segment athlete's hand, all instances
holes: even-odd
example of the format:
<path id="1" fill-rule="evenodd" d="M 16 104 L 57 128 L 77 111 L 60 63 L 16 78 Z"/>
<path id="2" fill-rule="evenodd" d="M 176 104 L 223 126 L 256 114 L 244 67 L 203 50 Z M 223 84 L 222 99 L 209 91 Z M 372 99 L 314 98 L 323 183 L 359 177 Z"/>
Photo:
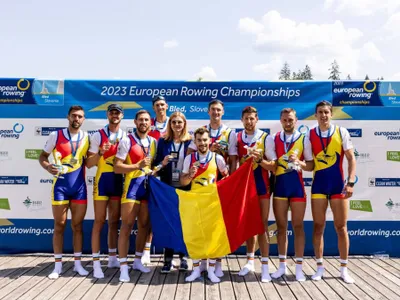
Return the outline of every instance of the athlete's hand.
<path id="1" fill-rule="evenodd" d="M 99 151 L 103 154 L 108 151 L 111 147 L 111 144 L 108 140 L 107 142 L 103 144 Z"/>
<path id="2" fill-rule="evenodd" d="M 198 170 L 199 169 L 195 166 L 192 166 L 189 170 L 189 175 L 191 178 L 195 178 L 194 177 L 196 174 Z"/>
<path id="3" fill-rule="evenodd" d="M 53 165 L 51 164 L 49 164 L 46 169 L 49 173 L 53 175 L 57 175 L 59 173 L 59 169 Z"/>
<path id="4" fill-rule="evenodd" d="M 345 199 L 347 199 L 351 197 L 352 197 L 353 193 L 353 187 L 351 187 L 348 185 L 346 185 L 344 189 Z"/>
<path id="5" fill-rule="evenodd" d="M 150 157 L 147 157 L 145 158 L 139 162 L 138 167 L 139 165 L 139 169 L 142 169 L 146 167 L 151 165 L 151 161 Z"/>
<path id="6" fill-rule="evenodd" d="M 294 163 L 299 162 L 299 157 L 298 159 L 297 153 L 292 153 L 289 157 L 289 161 Z"/>
<path id="7" fill-rule="evenodd" d="M 165 167 L 169 162 L 169 161 L 172 157 L 172 155 L 168 155 L 166 156 L 165 156 L 162 162 L 163 167 Z"/>
<path id="8" fill-rule="evenodd" d="M 260 162 L 262 161 L 262 155 L 259 151 L 255 150 L 251 152 L 251 156 L 254 160 L 254 161 L 259 163 Z"/>
<path id="9" fill-rule="evenodd" d="M 214 144 L 213 142 L 210 148 L 211 153 L 212 152 L 219 151 L 221 147 L 218 143 L 214 142 Z"/>

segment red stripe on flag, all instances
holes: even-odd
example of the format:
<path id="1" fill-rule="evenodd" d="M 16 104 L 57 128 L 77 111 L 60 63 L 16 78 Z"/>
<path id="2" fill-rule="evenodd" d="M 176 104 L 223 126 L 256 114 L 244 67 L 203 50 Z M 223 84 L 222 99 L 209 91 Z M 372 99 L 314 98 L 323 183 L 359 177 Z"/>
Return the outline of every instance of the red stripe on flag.
<path id="1" fill-rule="evenodd" d="M 264 232 L 264 226 L 262 221 L 261 214 L 252 165 L 252 160 L 250 159 L 242 165 L 242 166 L 226 179 L 217 182 L 217 186 L 224 220 L 229 241 L 232 253 L 239 248 L 247 239 L 253 236 Z"/>

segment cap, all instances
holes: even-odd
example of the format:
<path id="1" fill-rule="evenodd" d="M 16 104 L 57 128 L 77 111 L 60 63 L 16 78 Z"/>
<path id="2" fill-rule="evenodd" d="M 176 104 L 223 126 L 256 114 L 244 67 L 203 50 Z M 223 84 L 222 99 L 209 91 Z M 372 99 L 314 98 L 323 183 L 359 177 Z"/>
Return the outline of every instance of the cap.
<path id="1" fill-rule="evenodd" d="M 155 102 L 162 100 L 166 102 L 167 102 L 165 98 L 166 97 L 160 96 L 155 96 L 152 101 L 153 106 Z"/>
<path id="2" fill-rule="evenodd" d="M 116 110 L 122 113 L 123 113 L 123 109 L 121 105 L 119 104 L 112 104 L 108 106 L 107 111 L 109 112 L 113 110 Z"/>

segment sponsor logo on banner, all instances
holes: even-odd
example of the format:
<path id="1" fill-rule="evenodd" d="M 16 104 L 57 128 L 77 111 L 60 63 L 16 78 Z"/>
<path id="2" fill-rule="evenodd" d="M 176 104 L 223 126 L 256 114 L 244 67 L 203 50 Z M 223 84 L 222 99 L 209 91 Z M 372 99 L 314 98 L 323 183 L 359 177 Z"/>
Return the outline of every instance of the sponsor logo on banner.
<path id="1" fill-rule="evenodd" d="M 59 106 L 64 105 L 64 80 L 41 80 L 35 79 L 33 83 L 32 94 L 36 103 L 39 105 L 48 106 Z"/>
<path id="2" fill-rule="evenodd" d="M 370 200 L 350 200 L 350 210 L 362 211 L 367 212 L 373 212 L 371 202 Z"/>
<path id="3" fill-rule="evenodd" d="M 27 211 L 35 211 L 44 209 L 43 204 L 43 202 L 41 201 L 31 200 L 28 196 L 23 202 L 24 206 L 29 210 Z"/>
<path id="4" fill-rule="evenodd" d="M 0 151 L 0 162 L 6 161 L 7 160 L 11 160 L 11 157 L 9 157 L 9 152 L 7 151 Z"/>
<path id="5" fill-rule="evenodd" d="M 389 208 L 400 207 L 400 202 L 394 202 L 390 197 L 388 203 L 387 201 L 385 205 Z"/>
<path id="6" fill-rule="evenodd" d="M 400 187 L 400 178 L 369 178 L 368 181 L 368 185 L 371 187 Z"/>
<path id="7" fill-rule="evenodd" d="M 298 131 L 303 134 L 307 134 L 309 131 L 310 130 L 308 126 L 306 125 L 301 125 L 300 127 L 299 125 Z"/>
<path id="8" fill-rule="evenodd" d="M 99 131 L 97 130 L 89 130 L 87 131 L 88 135 L 92 135 L 97 132 Z"/>
<path id="9" fill-rule="evenodd" d="M 10 210 L 10 206 L 8 198 L 0 198 L 0 209 L 6 210 Z"/>
<path id="10" fill-rule="evenodd" d="M 20 123 L 15 123 L 12 128 L 6 129 L 0 129 L 0 138 L 9 139 L 19 139 L 20 137 L 20 136 L 24 130 L 24 125 Z"/>
<path id="11" fill-rule="evenodd" d="M 53 179 L 40 179 L 40 183 L 47 184 L 52 184 L 53 183 Z"/>
<path id="12" fill-rule="evenodd" d="M 396 106 L 396 107 L 400 106 L 400 83 L 398 82 L 381 82 L 379 91 L 379 95 L 383 102 L 385 106 Z"/>
<path id="13" fill-rule="evenodd" d="M 357 163 L 363 163 L 372 162 L 372 160 L 370 158 L 370 153 L 362 152 L 360 152 L 356 149 L 355 148 L 354 152 Z"/>
<path id="14" fill-rule="evenodd" d="M 357 82 L 335 81 L 334 80 L 332 89 L 333 105 L 335 106 L 369 106 L 371 105 L 376 106 L 381 104 L 377 91 L 378 83 L 369 80 L 364 82 Z"/>
<path id="15" fill-rule="evenodd" d="M 28 176 L 0 176 L 0 184 L 5 185 L 27 185 L 28 183 Z"/>
<path id="16" fill-rule="evenodd" d="M 312 180 L 314 179 L 310 178 L 303 178 L 304 186 L 309 187 L 313 186 L 312 185 Z"/>
<path id="17" fill-rule="evenodd" d="M 54 131 L 56 131 L 64 129 L 66 127 L 35 127 L 35 135 L 38 136 L 48 136 Z"/>
<path id="18" fill-rule="evenodd" d="M 400 162 L 400 151 L 387 151 L 387 160 L 389 161 L 393 161 Z"/>
<path id="19" fill-rule="evenodd" d="M 347 129 L 351 137 L 362 137 L 362 129 L 360 128 L 349 128 Z"/>
<path id="20" fill-rule="evenodd" d="M 38 160 L 42 151 L 42 149 L 25 149 L 25 159 L 27 159 Z"/>
<path id="21" fill-rule="evenodd" d="M 0 104 L 33 104 L 33 100 L 30 91 L 31 86 L 31 82 L 29 79 L 25 79 L 4 79 L 0 80 Z"/>
<path id="22" fill-rule="evenodd" d="M 130 134 L 134 133 L 135 129 L 134 127 L 127 127 L 126 130 L 127 134 Z"/>
<path id="23" fill-rule="evenodd" d="M 400 138 L 400 129 L 396 130 L 398 131 L 375 131 L 374 134 L 375 136 L 379 136 L 382 137 L 382 136 L 386 137 L 387 140 L 399 140 Z"/>
<path id="24" fill-rule="evenodd" d="M 87 176 L 87 184 L 90 185 L 94 185 L 94 183 L 95 177 L 93 176 Z"/>

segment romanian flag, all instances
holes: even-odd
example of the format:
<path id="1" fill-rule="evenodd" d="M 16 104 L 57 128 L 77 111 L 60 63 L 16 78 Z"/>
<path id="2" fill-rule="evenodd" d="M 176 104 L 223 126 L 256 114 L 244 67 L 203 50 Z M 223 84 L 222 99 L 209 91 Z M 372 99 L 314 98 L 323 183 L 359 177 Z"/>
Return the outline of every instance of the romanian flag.
<path id="1" fill-rule="evenodd" d="M 237 250 L 248 238 L 264 232 L 259 203 L 252 166 L 253 161 L 249 160 L 230 176 L 216 183 L 210 184 L 194 191 L 183 191 L 172 187 L 151 176 L 148 183 L 150 191 L 149 206 L 150 216 L 153 233 L 153 243 L 157 246 L 170 248 L 188 255 L 193 259 L 214 258 L 222 257 Z"/>

